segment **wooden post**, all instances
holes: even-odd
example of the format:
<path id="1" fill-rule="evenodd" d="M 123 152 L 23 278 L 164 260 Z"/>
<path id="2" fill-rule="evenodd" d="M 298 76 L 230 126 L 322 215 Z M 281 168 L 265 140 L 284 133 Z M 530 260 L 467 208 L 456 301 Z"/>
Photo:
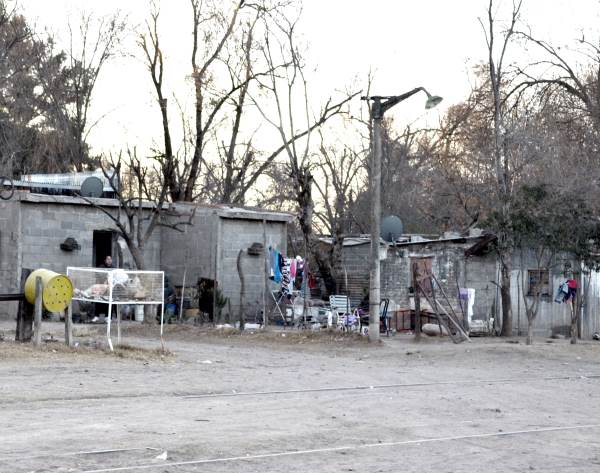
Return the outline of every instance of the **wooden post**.
<path id="1" fill-rule="evenodd" d="M 40 346 L 41 342 L 42 311 L 42 296 L 43 290 L 42 281 L 41 277 L 37 276 L 35 283 L 35 298 L 34 321 L 34 346 Z"/>
<path id="2" fill-rule="evenodd" d="M 262 305 L 263 319 L 263 329 L 267 328 L 268 319 L 267 315 L 266 298 L 266 292 L 269 286 L 268 284 L 269 270 L 269 253 L 267 248 L 266 229 L 266 219 L 263 219 L 262 223 L 263 237 L 263 268 L 264 272 L 263 277 Z M 284 321 L 284 327 L 285 325 L 285 319 Z"/>
<path id="3" fill-rule="evenodd" d="M 15 341 L 23 342 L 27 342 L 31 341 L 33 334 L 33 306 L 24 298 L 19 301 L 18 305 L 17 324 L 15 336 Z M 25 281 L 32 271 L 29 269 L 22 268 L 21 272 L 20 291 L 24 291 Z"/>
<path id="4" fill-rule="evenodd" d="M 117 345 L 121 345 L 121 312 L 120 308 L 121 306 L 117 304 L 116 306 L 117 320 Z M 162 308 L 164 309 L 164 305 Z M 161 335 L 162 337 L 162 332 Z"/>
<path id="5" fill-rule="evenodd" d="M 70 302 L 65 312 L 65 344 L 70 347 L 73 345 L 72 324 L 72 302 Z"/>
<path id="6" fill-rule="evenodd" d="M 420 292 L 421 288 L 420 284 L 418 266 L 416 262 L 413 262 L 413 285 L 414 291 L 415 313 L 415 339 L 420 341 L 421 335 L 421 320 L 420 297 Z"/>

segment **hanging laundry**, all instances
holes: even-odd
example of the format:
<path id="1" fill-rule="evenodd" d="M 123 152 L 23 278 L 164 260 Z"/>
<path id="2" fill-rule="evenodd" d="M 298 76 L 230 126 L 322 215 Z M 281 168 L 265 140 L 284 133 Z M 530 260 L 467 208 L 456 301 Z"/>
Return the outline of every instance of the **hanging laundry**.
<path id="1" fill-rule="evenodd" d="M 568 287 L 568 296 L 565 300 L 565 302 L 570 301 L 574 301 L 577 293 L 577 287 L 578 289 L 577 281 L 573 279 L 569 279 L 566 283 Z"/>
<path id="2" fill-rule="evenodd" d="M 556 296 L 554 300 L 557 303 L 563 303 L 566 299 L 567 298 L 569 293 L 569 289 L 567 283 L 568 282 L 563 282 L 563 283 L 559 285 Z"/>
<path id="3" fill-rule="evenodd" d="M 296 276 L 296 260 L 295 258 L 291 258 L 290 261 L 290 278 L 293 282 L 295 280 Z"/>
<path id="4" fill-rule="evenodd" d="M 277 250 L 270 248 L 270 271 L 272 275 L 271 279 L 277 283 L 281 283 L 281 262 L 280 264 L 281 254 Z"/>
<path id="5" fill-rule="evenodd" d="M 296 256 L 295 261 L 296 268 L 295 281 L 295 288 L 300 289 L 302 288 L 303 276 L 303 271 L 304 263 L 303 259 L 299 256 Z"/>
<path id="6" fill-rule="evenodd" d="M 309 273 L 308 282 L 310 290 L 311 289 L 316 289 L 317 287 L 317 279 L 313 272 Z"/>
<path id="7" fill-rule="evenodd" d="M 281 269 L 282 280 L 281 281 L 282 286 L 281 289 L 282 294 L 287 295 L 291 293 L 293 289 L 292 281 L 290 275 L 290 268 L 291 260 L 288 258 L 283 258 L 283 265 Z"/>

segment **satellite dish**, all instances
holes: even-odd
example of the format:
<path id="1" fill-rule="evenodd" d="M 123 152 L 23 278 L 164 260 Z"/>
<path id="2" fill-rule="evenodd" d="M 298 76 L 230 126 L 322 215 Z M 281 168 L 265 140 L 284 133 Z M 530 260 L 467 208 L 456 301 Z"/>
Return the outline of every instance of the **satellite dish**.
<path id="1" fill-rule="evenodd" d="M 103 183 L 101 179 L 95 176 L 90 176 L 85 179 L 81 185 L 80 194 L 85 197 L 89 197 L 94 198 L 101 197 L 103 192 Z"/>
<path id="2" fill-rule="evenodd" d="M 388 242 L 393 242 L 402 236 L 403 232 L 403 226 L 402 222 L 400 218 L 396 216 L 389 216 L 384 218 L 381 224 L 380 230 L 380 234 L 381 238 Z"/>

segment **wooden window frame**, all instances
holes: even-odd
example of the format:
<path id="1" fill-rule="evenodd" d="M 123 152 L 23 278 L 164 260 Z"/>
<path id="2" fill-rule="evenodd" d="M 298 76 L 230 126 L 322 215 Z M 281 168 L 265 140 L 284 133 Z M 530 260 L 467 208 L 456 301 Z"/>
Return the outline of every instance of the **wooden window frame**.
<path id="1" fill-rule="evenodd" d="M 539 281 L 541 279 L 541 297 L 549 297 L 552 295 L 552 291 L 550 277 L 550 273 L 549 269 L 543 268 L 538 269 L 527 269 L 527 285 L 528 283 L 527 292 L 527 297 L 535 297 L 536 295 L 533 291 L 532 279 L 535 278 Z"/>

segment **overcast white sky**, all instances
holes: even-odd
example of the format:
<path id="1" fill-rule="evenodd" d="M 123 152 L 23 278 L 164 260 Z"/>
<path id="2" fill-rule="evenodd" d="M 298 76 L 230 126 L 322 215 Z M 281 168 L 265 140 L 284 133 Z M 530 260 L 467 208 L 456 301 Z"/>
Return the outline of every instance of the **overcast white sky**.
<path id="1" fill-rule="evenodd" d="M 373 93 L 383 95 L 399 94 L 418 86 L 424 86 L 433 93 L 445 97 L 444 106 L 427 116 L 434 121 L 446 107 L 465 98 L 470 88 L 472 65 L 485 60 L 486 50 L 483 33 L 477 17 L 485 17 L 488 0 L 304 0 L 302 30 L 310 48 L 309 61 L 317 70 L 311 77 L 311 85 L 316 97 L 326 97 L 336 89 L 344 89 L 365 78 L 370 68 L 376 72 Z M 159 119 L 152 92 L 152 85 L 140 62 L 128 58 L 106 68 L 102 73 L 94 99 L 92 114 L 94 118 L 108 113 L 91 135 L 90 139 L 96 151 L 121 148 L 136 143 L 148 143 L 151 136 L 159 130 Z M 539 37 L 550 40 L 554 45 L 563 44 L 577 37 L 581 28 L 588 29 L 599 26 L 599 0 L 524 0 L 523 19 Z M 148 10 L 149 0 L 21 0 L 20 4 L 26 15 L 39 29 L 48 28 L 63 38 L 67 17 L 82 9 L 104 15 L 117 9 L 129 13 L 131 25 L 142 23 Z M 180 48 L 180 44 L 190 44 L 189 0 L 162 0 L 162 13 L 169 26 L 164 48 L 168 58 L 179 70 L 171 69 L 169 73 L 183 77 L 190 72 L 187 49 Z M 398 122 L 409 122 L 423 116 L 423 98 L 415 97 L 393 110 Z M 510 12 L 511 0 L 498 2 L 501 13 Z M 521 52 L 512 59 L 524 58 Z"/>

